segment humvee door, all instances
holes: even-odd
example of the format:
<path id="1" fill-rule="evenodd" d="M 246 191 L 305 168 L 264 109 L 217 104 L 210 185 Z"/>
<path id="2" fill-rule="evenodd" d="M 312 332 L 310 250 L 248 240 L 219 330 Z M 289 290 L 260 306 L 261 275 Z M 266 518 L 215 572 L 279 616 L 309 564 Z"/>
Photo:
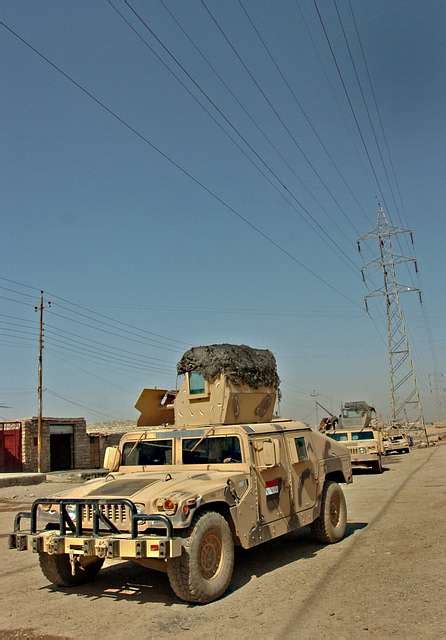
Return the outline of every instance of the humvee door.
<path id="1" fill-rule="evenodd" d="M 317 497 L 317 463 L 310 438 L 304 433 L 298 433 L 294 432 L 285 434 L 285 438 L 291 464 L 292 488 L 292 512 L 298 512 L 310 508 L 315 504 Z"/>
<path id="2" fill-rule="evenodd" d="M 287 456 L 284 439 L 281 434 L 265 435 L 251 439 L 251 444 L 257 481 L 258 504 L 263 523 L 267 524 L 289 516 L 291 512 Z"/>

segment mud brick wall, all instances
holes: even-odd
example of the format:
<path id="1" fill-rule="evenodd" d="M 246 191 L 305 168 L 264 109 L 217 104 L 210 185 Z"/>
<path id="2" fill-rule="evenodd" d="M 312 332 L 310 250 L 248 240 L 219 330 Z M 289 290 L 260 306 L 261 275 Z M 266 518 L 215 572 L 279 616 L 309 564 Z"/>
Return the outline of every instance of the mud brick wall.
<path id="1" fill-rule="evenodd" d="M 69 425 L 73 427 L 72 451 L 73 462 L 72 467 L 78 469 L 91 468 L 90 439 L 86 431 L 86 422 L 84 418 L 49 418 L 45 417 L 43 420 L 43 463 L 42 471 L 46 472 L 50 471 L 50 425 Z M 22 420 L 22 460 L 24 472 L 34 472 L 38 470 L 37 450 L 37 417 Z"/>

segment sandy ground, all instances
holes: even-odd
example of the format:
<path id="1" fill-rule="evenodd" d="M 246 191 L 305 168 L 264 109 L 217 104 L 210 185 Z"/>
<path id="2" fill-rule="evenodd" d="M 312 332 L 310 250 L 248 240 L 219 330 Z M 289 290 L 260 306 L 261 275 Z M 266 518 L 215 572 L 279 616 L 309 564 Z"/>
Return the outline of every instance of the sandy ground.
<path id="1" fill-rule="evenodd" d="M 349 536 L 339 544 L 325 547 L 313 544 L 306 531 L 237 555 L 235 575 L 229 593 L 218 602 L 202 606 L 190 606 L 177 600 L 170 590 L 166 576 L 126 563 L 106 564 L 95 582 L 72 590 L 54 589 L 41 574 L 34 554 L 6 550 L 6 535 L 11 526 L 14 511 L 30 502 L 34 497 L 62 490 L 62 485 L 49 484 L 0 490 L 0 557 L 3 565 L 0 580 L 0 640 L 126 639 L 141 638 L 227 639 L 240 638 L 359 639 L 368 637 L 416 639 L 446 638 L 446 445 L 427 450 L 417 450 L 408 455 L 386 459 L 386 472 L 380 477 L 358 469 L 354 484 L 345 488 L 349 511 Z"/>

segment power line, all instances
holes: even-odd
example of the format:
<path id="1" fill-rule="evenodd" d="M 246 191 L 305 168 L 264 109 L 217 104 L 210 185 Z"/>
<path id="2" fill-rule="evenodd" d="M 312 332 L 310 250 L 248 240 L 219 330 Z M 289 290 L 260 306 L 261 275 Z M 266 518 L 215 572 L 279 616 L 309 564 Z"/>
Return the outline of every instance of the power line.
<path id="1" fill-rule="evenodd" d="M 250 112 L 241 101 L 203 51 L 196 43 L 183 26 L 180 21 L 171 8 L 169 8 L 164 0 L 160 0 L 161 4 L 194 49 L 200 56 L 208 66 L 225 89 L 231 96 L 239 106 L 251 122 L 267 142 L 289 170 L 297 179 L 301 185 L 314 201 L 337 228 L 343 236 L 344 235 L 342 229 L 335 220 L 331 218 L 326 208 L 316 195 L 305 183 L 297 172 L 295 168 L 288 160 L 264 129 L 259 124 Z M 265 177 L 262 171 L 261 173 L 265 178 Z"/>
<path id="2" fill-rule="evenodd" d="M 336 12 L 347 49 L 350 61 L 351 61 L 355 76 L 366 112 L 368 120 L 383 168 L 389 188 L 397 212 L 398 210 L 398 204 L 396 200 L 392 185 L 379 141 L 367 101 L 357 67 L 350 45 L 350 44 L 338 6 L 337 0 L 333 0 Z M 383 201 L 385 205 L 384 195 L 383 197 Z"/>
<path id="3" fill-rule="evenodd" d="M 155 348 L 177 353 L 179 347 L 173 347 L 173 345 L 166 345 L 144 335 L 144 331 L 138 329 L 139 333 L 134 330 L 130 331 L 127 329 L 121 329 L 106 321 L 92 317 L 92 313 L 99 316 L 106 317 L 98 312 L 89 312 L 89 315 L 88 315 L 77 310 L 74 311 L 62 303 L 57 306 L 70 313 L 75 314 L 80 317 L 86 319 L 90 322 L 94 322 L 101 326 L 110 327 L 115 330 L 121 331 L 121 332 L 144 340 L 145 344 Z M 120 321 L 111 320 L 117 324 L 125 325 L 127 324 Z M 183 347 L 185 344 L 178 342 L 179 346 Z M 147 332 L 147 336 L 151 334 L 151 332 Z"/>
<path id="4" fill-rule="evenodd" d="M 327 287 L 345 299 L 356 307 L 357 303 L 317 273 L 280 244 L 249 219 L 242 214 L 214 191 L 200 180 L 181 164 L 175 160 L 111 108 L 104 102 L 36 48 L 32 45 L 5 22 L 0 19 L 0 25 L 25 46 L 97 105 L 130 132 L 166 160 L 170 164 L 204 191 L 234 216 L 240 220 L 258 235 Z"/>
<path id="5" fill-rule="evenodd" d="M 391 169 L 399 197 L 401 209 L 403 209 L 404 205 L 399 183 L 392 156 L 390 147 L 384 126 L 375 89 L 362 40 L 351 0 L 348 0 L 350 11 L 361 52 L 369 83 L 376 111 L 378 116 L 378 120 L 389 160 L 389 164 Z M 398 207 L 397 212 L 400 222 L 403 227 L 408 225 L 406 225 L 402 216 L 402 212 Z"/>
<path id="6" fill-rule="evenodd" d="M 338 207 L 343 210 L 336 198 L 300 144 L 291 130 L 283 119 L 279 112 L 258 81 L 229 37 L 215 16 L 211 11 L 204 0 L 200 0 L 201 4 L 224 39 L 260 93 L 283 127 L 294 144 L 301 154 L 307 164 L 318 178 L 322 185 Z M 128 0 L 124 1 L 128 4 Z"/>
<path id="7" fill-rule="evenodd" d="M 378 138 L 375 126 L 372 119 L 370 111 L 362 84 L 350 45 L 349 41 L 338 6 L 337 0 L 333 0 L 336 12 L 351 63 L 354 70 L 355 77 L 360 91 L 361 96 L 367 115 L 368 120 L 383 168 L 395 208 L 400 221 L 402 222 L 401 215 L 387 167 Z M 380 113 L 374 90 L 371 81 L 371 77 L 369 76 L 371 91 L 374 97 L 379 121 L 380 119 Z M 410 270 L 408 263 L 405 264 L 411 281 L 415 288 L 415 284 L 412 272 Z M 404 253 L 399 235 L 396 239 L 402 255 Z M 367 72 L 368 68 L 364 53 L 364 60 Z M 385 198 L 383 194 L 383 201 L 385 205 Z M 410 250 L 407 237 L 406 238 L 407 244 Z"/>
<path id="8" fill-rule="evenodd" d="M 143 345 L 147 348 L 148 344 L 147 341 L 141 335 L 139 340 L 130 335 L 123 333 L 116 333 L 115 331 L 111 331 L 101 326 L 97 326 L 60 313 L 53 311 L 51 315 L 72 322 L 77 325 L 84 326 L 105 334 L 110 335 L 121 338 L 133 343 Z M 153 359 L 161 360 L 160 358 L 156 358 L 153 356 L 150 357 Z M 122 332 L 124 331 L 116 327 L 116 331 L 120 331 Z"/>
<path id="9" fill-rule="evenodd" d="M 88 352 L 127 363 L 132 366 L 137 366 L 142 367 L 146 370 L 151 370 L 156 371 L 167 372 L 167 370 L 161 366 L 156 364 L 147 364 L 143 358 L 135 359 L 131 359 L 120 354 L 116 350 L 110 349 L 99 349 L 89 345 L 89 344 L 84 341 L 75 340 L 71 338 L 67 338 L 57 333 L 54 335 L 50 334 L 49 338 L 50 343 L 54 341 L 59 343 L 66 344 L 73 346 L 79 349 L 83 349 Z"/>
<path id="10" fill-rule="evenodd" d="M 113 362 L 143 371 L 154 371 L 158 373 L 167 373 L 166 369 L 159 368 L 153 365 L 146 365 L 142 362 L 128 359 L 103 350 L 100 351 L 91 347 L 85 346 L 77 341 L 69 340 L 64 338 L 52 336 L 50 342 L 62 347 L 90 355 L 95 358 L 108 361 L 112 363 Z"/>
<path id="11" fill-rule="evenodd" d="M 0 299 L 15 303 L 20 304 L 29 308 L 30 306 L 30 304 L 26 302 L 19 300 L 0 295 Z"/>
<path id="12" fill-rule="evenodd" d="M 341 70 L 329 36 L 323 19 L 316 0 L 313 0 L 314 5 L 326 40 L 328 45 L 336 68 L 348 103 L 351 111 L 364 149 L 380 195 L 382 198 L 384 205 L 385 201 L 383 190 L 373 162 L 366 142 L 357 116 L 349 93 Z"/>
<path id="13" fill-rule="evenodd" d="M 320 65 L 326 81 L 326 85 L 330 90 L 332 96 L 337 105 L 344 129 L 347 135 L 351 140 L 359 160 L 360 161 L 365 172 L 368 176 L 369 169 L 362 154 L 357 146 L 356 137 L 357 136 L 351 137 L 352 130 L 347 124 L 343 116 L 345 115 L 338 95 L 333 82 L 328 73 L 322 55 L 313 35 L 312 30 L 301 6 L 300 0 L 295 0 L 296 7 L 300 18 L 300 22 L 304 25 L 306 32 L 311 44 L 316 57 Z M 369 222 L 369 217 L 366 211 L 361 209 L 366 220 Z"/>
<path id="14" fill-rule="evenodd" d="M 12 293 L 26 297 L 29 297 L 33 299 L 36 297 L 31 294 L 25 293 L 17 290 L 2 286 L 0 286 L 0 290 L 1 289 L 10 293 Z"/>
<path id="15" fill-rule="evenodd" d="M 298 208 L 289 202 L 280 188 L 279 188 L 260 171 L 263 176 L 267 179 L 269 183 L 285 200 L 293 209 L 296 213 L 306 221 L 321 238 L 320 234 L 313 226 L 314 224 L 340 254 L 345 262 L 356 271 L 357 265 L 353 262 L 349 256 L 327 231 L 323 225 L 318 221 L 304 204 L 299 199 L 293 191 L 284 183 L 282 179 L 277 173 L 256 150 L 216 103 L 187 70 L 175 55 L 163 42 L 146 21 L 136 10 L 128 0 L 124 0 L 125 3 L 139 21 L 158 43 L 162 48 L 175 62 L 205 98 L 224 120 L 235 132 L 266 169 L 271 173 L 278 183 L 293 200 L 296 204 Z M 114 8 L 128 26 L 134 31 L 134 29 L 120 12 L 114 6 L 111 0 L 107 0 L 108 4 Z M 253 161 L 239 145 L 235 143 L 237 147 L 250 162 L 258 169 L 257 165 Z M 211 113 L 204 107 L 205 110 L 215 123 L 216 122 Z M 152 52 L 152 47 L 142 38 Z M 163 63 L 164 66 L 171 72 L 170 68 Z M 223 127 L 217 122 L 219 129 Z M 307 218 L 300 212 L 303 211 Z M 234 142 L 233 138 L 229 136 L 232 141 Z M 226 129 L 221 129 L 226 133 Z M 177 75 L 173 74 L 176 79 Z"/>
<path id="16" fill-rule="evenodd" d="M 59 335 L 77 338 L 79 338 L 84 342 L 91 343 L 95 345 L 106 348 L 106 350 L 111 350 L 117 352 L 121 352 L 128 355 L 134 356 L 140 359 L 149 360 L 162 363 L 166 361 L 164 359 L 152 357 L 140 352 L 141 353 L 136 353 L 131 351 L 110 345 L 72 332 L 66 331 L 54 325 L 50 325 L 46 324 L 46 331 L 51 333 L 54 332 Z"/>
<path id="17" fill-rule="evenodd" d="M 84 404 L 61 395 L 50 389 L 46 387 L 46 392 L 55 397 L 68 403 L 79 407 L 87 410 L 94 414 L 113 420 L 115 419 L 114 417 L 101 411 L 92 408 Z"/>
<path id="18" fill-rule="evenodd" d="M 151 332 L 118 320 L 77 303 L 72 302 L 51 292 L 51 297 L 61 300 L 70 306 L 63 304 L 57 305 L 72 314 L 76 313 L 76 317 L 79 316 L 87 318 L 91 322 L 101 325 L 100 327 L 79 321 L 77 323 L 90 328 L 101 331 L 120 338 L 129 339 L 128 335 L 136 336 L 140 339 L 131 341 L 147 346 L 151 346 L 177 352 L 176 351 L 152 339 L 144 338 L 144 334 L 159 336 Z M 0 313 L 0 316 L 6 317 L 28 323 L 32 323 L 32 321 L 23 319 L 18 317 Z M 76 322 L 76 320 L 53 311 L 52 314 L 70 321 Z M 32 289 L 39 290 L 35 287 L 17 281 L 13 281 L 15 284 Z M 88 315 L 73 310 L 69 307 L 79 308 L 88 311 Z M 110 327 L 122 333 L 110 332 L 103 328 L 103 326 Z M 90 315 L 96 315 L 102 317 L 100 321 Z M 125 330 L 113 325 L 115 324 L 125 326 Z M 153 356 L 148 356 L 150 359 L 163 361 Z M 0 276 L 0 280 L 10 281 L 8 279 Z M 8 298 L 4 298 L 10 301 L 19 302 Z M 107 318 L 107 322 L 103 322 L 102 318 Z M 180 345 L 184 346 L 184 343 L 177 341 Z M 130 327 L 133 331 L 129 332 Z M 168 338 L 173 341 L 174 339 Z"/>
<path id="19" fill-rule="evenodd" d="M 307 112 L 304 108 L 296 93 L 277 61 L 267 43 L 254 22 L 250 14 L 246 8 L 242 0 L 238 0 L 240 6 L 247 19 L 281 78 L 291 95 L 300 112 L 304 118 L 333 167 L 354 200 L 365 215 L 365 210 L 342 173 L 334 157 L 325 144 Z M 359 233 L 358 229 L 347 213 L 334 196 L 332 196 L 336 205 L 356 233 Z"/>

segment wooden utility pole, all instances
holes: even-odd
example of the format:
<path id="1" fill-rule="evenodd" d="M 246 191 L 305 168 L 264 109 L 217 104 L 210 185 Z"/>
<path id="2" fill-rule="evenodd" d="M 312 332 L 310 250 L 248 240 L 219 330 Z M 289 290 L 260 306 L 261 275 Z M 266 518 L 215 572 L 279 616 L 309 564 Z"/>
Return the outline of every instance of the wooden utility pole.
<path id="1" fill-rule="evenodd" d="M 35 307 L 35 311 L 39 313 L 39 343 L 38 366 L 38 385 L 37 390 L 38 412 L 37 445 L 38 450 L 37 452 L 38 472 L 41 473 L 43 469 L 43 454 L 44 450 L 43 441 L 43 360 L 44 338 L 44 312 L 45 308 L 44 293 L 45 292 L 41 291 L 39 305 Z M 48 302 L 48 307 L 51 306 L 51 302 Z"/>

